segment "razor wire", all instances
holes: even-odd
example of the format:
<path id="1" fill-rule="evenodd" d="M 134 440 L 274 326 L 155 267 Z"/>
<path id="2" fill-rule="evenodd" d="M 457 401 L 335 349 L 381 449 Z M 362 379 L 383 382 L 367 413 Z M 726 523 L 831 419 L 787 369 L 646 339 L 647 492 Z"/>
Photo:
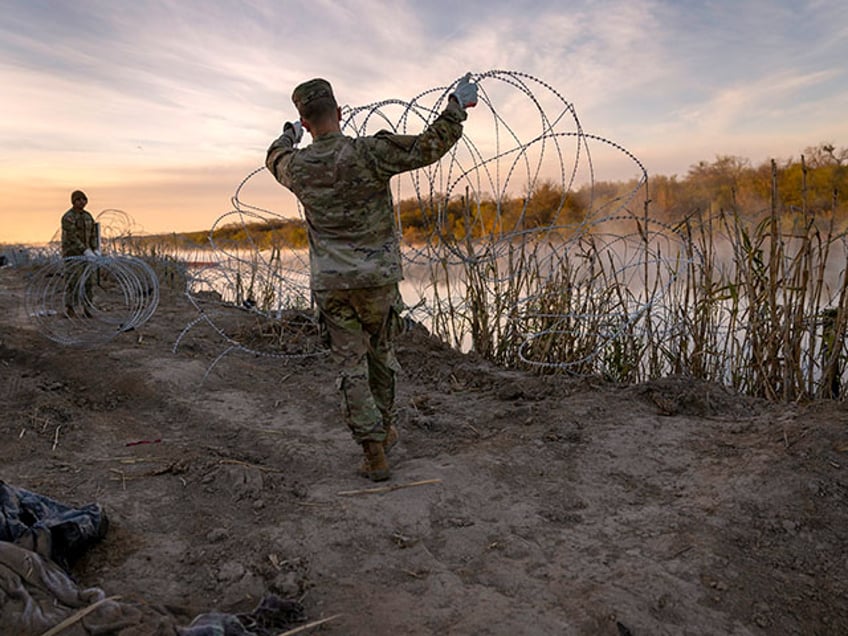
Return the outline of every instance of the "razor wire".
<path id="1" fill-rule="evenodd" d="M 91 348 L 105 344 L 122 333 L 131 331 L 144 324 L 155 313 L 159 300 L 159 285 L 157 276 L 151 267 L 141 259 L 123 255 L 53 257 L 35 269 L 26 287 L 24 301 L 26 313 L 41 333 L 49 339 L 65 346 Z"/>
<path id="2" fill-rule="evenodd" d="M 244 227 L 248 218 L 265 221 L 268 217 L 252 210 L 238 210 L 221 215 L 213 224 L 209 234 L 210 245 L 215 256 L 214 264 L 186 269 L 186 296 L 198 313 L 198 317 L 186 325 L 176 339 L 172 350 L 176 352 L 188 334 L 199 325 L 205 325 L 212 329 L 225 344 L 225 348 L 214 360 L 204 374 L 204 381 L 216 365 L 230 353 L 239 352 L 257 356 L 288 360 L 323 356 L 329 353 L 322 339 L 314 314 L 309 310 L 311 302 L 308 266 L 301 253 L 277 251 L 266 258 L 248 233 L 245 240 L 247 248 L 241 245 L 233 248 L 216 243 L 214 231 L 234 216 Z M 239 189 L 254 175 L 262 171 L 265 167 L 252 171 L 242 182 Z M 257 296 L 266 302 L 257 302 Z"/>
<path id="3" fill-rule="evenodd" d="M 678 331 L 673 315 L 663 311 L 663 299 L 681 264 L 694 256 L 686 253 L 678 229 L 651 219 L 630 207 L 642 191 L 648 203 L 648 173 L 637 157 L 618 143 L 585 131 L 573 103 L 547 82 L 520 71 L 493 70 L 471 75 L 480 92 L 477 106 L 469 112 L 461 140 L 438 162 L 394 178 L 391 184 L 399 236 L 406 269 L 432 272 L 444 267 L 463 275 L 463 267 L 477 267 L 486 274 L 487 293 L 493 298 L 511 274 L 498 266 L 519 248 L 541 254 L 550 265 L 533 289 L 525 288 L 504 313 L 519 317 L 524 330 L 519 357 L 526 364 L 576 369 L 597 359 L 617 339 L 635 330 L 647 312 L 653 312 L 655 338 Z M 249 173 L 237 187 L 232 198 L 233 209 L 218 218 L 208 233 L 219 267 L 194 272 L 186 292 L 202 314 L 182 331 L 174 350 L 192 327 L 203 322 L 210 324 L 229 344 L 226 352 L 243 351 L 255 354 L 293 356 L 254 349 L 217 325 L 205 304 L 209 290 L 224 290 L 225 299 L 271 321 L 287 308 L 311 308 L 307 255 L 295 246 L 279 246 L 273 251 L 260 249 L 251 235 L 251 223 L 287 219 L 282 213 L 247 203 L 245 189 L 266 170 L 264 166 Z M 597 347 L 573 359 L 554 361 L 539 359 L 532 351 L 534 341 L 581 328 L 580 321 L 590 315 L 547 315 L 538 308 L 555 283 L 559 267 L 588 240 L 617 280 L 642 277 L 639 292 L 605 316 L 607 328 L 596 334 Z M 418 134 L 442 112 L 457 81 L 450 85 L 428 89 L 409 100 L 389 99 L 362 106 L 342 108 L 342 132 L 354 137 L 375 134 L 379 129 L 401 134 Z M 426 324 L 441 312 L 467 316 L 471 311 L 465 291 L 440 289 L 437 282 L 431 281 L 405 299 L 411 319 Z M 599 186 L 596 162 L 604 153 L 631 166 L 634 177 L 625 192 L 610 193 Z M 399 203 L 413 197 L 429 231 L 424 240 L 405 240 Z M 531 224 L 532 193 L 549 183 L 562 194 L 545 224 Z M 235 249 L 215 243 L 215 231 L 224 224 L 240 224 L 245 240 Z M 450 205 L 459 198 L 465 205 L 465 237 L 457 239 L 451 226 Z M 247 280 L 259 280 L 272 304 L 250 305 L 243 293 Z M 579 220 L 569 221 L 567 210 L 579 187 L 588 200 L 582 202 L 585 212 Z M 521 199 L 519 214 L 507 214 L 507 202 Z M 594 294 L 592 276 L 584 274 L 580 283 Z M 315 355 L 327 352 L 319 347 L 296 355 Z M 656 283 L 650 287 L 645 277 L 649 271 Z M 483 210 L 494 205 L 494 215 L 485 216 Z M 303 209 L 297 201 L 297 217 L 304 219 Z"/>

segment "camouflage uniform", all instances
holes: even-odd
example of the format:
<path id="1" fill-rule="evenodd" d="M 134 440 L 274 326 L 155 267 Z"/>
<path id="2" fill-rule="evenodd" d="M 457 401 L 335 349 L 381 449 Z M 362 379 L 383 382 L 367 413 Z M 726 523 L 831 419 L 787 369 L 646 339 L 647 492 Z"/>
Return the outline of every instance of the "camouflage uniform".
<path id="1" fill-rule="evenodd" d="M 396 282 L 380 287 L 345 290 L 314 290 L 314 297 L 329 335 L 334 358 L 341 368 L 337 384 L 342 396 L 342 411 L 356 441 L 382 441 L 389 427 L 394 421 L 395 376 L 399 368 L 392 346 L 393 337 L 398 333 L 401 322 L 400 315 L 402 304 Z"/>
<path id="2" fill-rule="evenodd" d="M 98 244 L 96 224 L 92 215 L 86 209 L 78 210 L 72 207 L 62 217 L 61 223 L 62 233 L 61 248 L 63 258 L 83 255 L 86 249 L 94 250 L 98 249 Z M 70 308 L 77 304 L 76 300 L 81 300 L 79 287 L 79 281 L 84 269 L 80 263 L 67 264 L 65 275 L 65 306 Z M 90 300 L 92 293 L 92 277 L 88 275 L 85 279 L 84 297 Z"/>
<path id="3" fill-rule="evenodd" d="M 61 223 L 62 231 L 62 240 L 61 244 L 63 257 L 74 256 L 82 256 L 86 249 L 98 250 L 96 224 L 91 214 L 85 209 L 78 211 L 72 208 L 63 214 Z"/>
<path id="4" fill-rule="evenodd" d="M 329 331 L 332 353 L 341 366 L 339 382 L 345 418 L 356 442 L 383 441 L 393 418 L 396 365 L 392 342 L 400 320 L 401 301 L 397 283 L 403 278 L 399 242 L 389 182 L 392 176 L 437 162 L 462 137 L 462 123 L 468 115 L 461 106 L 452 102 L 421 135 L 401 135 L 383 131 L 371 136 L 352 138 L 337 131 L 317 136 L 310 145 L 298 150 L 291 135 L 284 133 L 268 148 L 266 165 L 278 182 L 292 191 L 303 205 L 308 231 L 312 291 L 322 320 Z M 328 82 L 315 79 L 298 87 L 293 98 L 297 105 L 300 88 L 331 94 Z"/>

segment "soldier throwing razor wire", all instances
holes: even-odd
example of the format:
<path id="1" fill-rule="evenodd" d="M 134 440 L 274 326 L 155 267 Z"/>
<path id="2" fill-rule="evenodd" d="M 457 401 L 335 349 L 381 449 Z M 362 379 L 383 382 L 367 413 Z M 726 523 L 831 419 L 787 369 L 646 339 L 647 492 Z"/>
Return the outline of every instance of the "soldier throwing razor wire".
<path id="1" fill-rule="evenodd" d="M 386 454 L 399 437 L 394 420 L 395 377 L 398 365 L 394 355 L 393 338 L 399 330 L 402 303 L 397 283 L 403 278 L 400 247 L 389 183 L 392 176 L 437 162 L 462 137 L 462 123 L 467 117 L 466 109 L 477 104 L 477 86 L 468 74 L 457 83 L 443 112 L 419 135 L 402 135 L 380 130 L 376 135 L 351 138 L 340 132 L 341 111 L 328 81 L 318 78 L 299 84 L 291 95 L 301 120 L 285 123 L 282 135 L 272 143 L 267 152 L 266 165 L 277 181 L 295 194 L 303 206 L 308 229 L 312 294 L 328 332 L 333 359 L 340 365 L 339 383 L 344 417 L 355 441 L 363 447 L 364 458 L 360 473 L 374 481 L 387 480 L 390 475 Z M 296 147 L 305 129 L 311 133 L 313 143 L 301 149 Z"/>

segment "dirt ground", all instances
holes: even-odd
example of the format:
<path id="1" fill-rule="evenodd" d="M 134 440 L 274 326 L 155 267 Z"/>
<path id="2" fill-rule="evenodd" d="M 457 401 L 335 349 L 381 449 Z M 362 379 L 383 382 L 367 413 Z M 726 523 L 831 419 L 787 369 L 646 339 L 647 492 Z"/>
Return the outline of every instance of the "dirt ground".
<path id="1" fill-rule="evenodd" d="M 848 407 L 841 402 L 781 406 L 735 395 L 720 387 L 676 377 L 637 386 L 615 386 L 596 380 L 505 370 L 446 348 L 417 329 L 399 341 L 400 444 L 391 452 L 392 481 L 376 485 L 355 474 L 361 455 L 339 417 L 334 368 L 327 357 L 286 360 L 234 352 L 211 365 L 226 348 L 218 333 L 200 324 L 185 334 L 175 354 L 173 344 L 198 313 L 178 291 L 164 289 L 158 310 L 145 325 L 93 349 L 58 346 L 42 336 L 22 306 L 26 272 L 6 267 L 0 272 L 0 480 L 72 504 L 101 503 L 111 519 L 108 534 L 72 570 L 79 583 L 190 617 L 207 611 L 246 612 L 268 591 L 303 603 L 305 622 L 331 619 L 304 632 L 338 635 L 653 635 L 848 634 Z M 232 320 L 250 322 L 249 312 L 234 310 Z"/>

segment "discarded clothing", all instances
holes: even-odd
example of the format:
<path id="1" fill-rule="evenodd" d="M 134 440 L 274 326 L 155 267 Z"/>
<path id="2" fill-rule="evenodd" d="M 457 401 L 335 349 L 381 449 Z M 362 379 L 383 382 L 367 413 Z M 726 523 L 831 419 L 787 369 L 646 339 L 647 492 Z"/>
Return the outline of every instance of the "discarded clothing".
<path id="1" fill-rule="evenodd" d="M 67 571 L 69 565 L 107 533 L 108 518 L 99 504 L 89 504 L 80 508 L 73 508 L 49 498 L 0 481 L 0 635 L 39 636 L 66 620 L 72 622 L 61 631 L 62 636 L 88 636 L 108 634 L 114 636 L 270 636 L 305 619 L 303 606 L 298 602 L 268 594 L 252 612 L 243 614 L 207 613 L 196 617 L 188 627 L 179 627 L 180 621 L 164 608 L 144 603 L 128 603 L 110 597 L 98 587 L 81 589 Z"/>
<path id="2" fill-rule="evenodd" d="M 125 603 L 108 599 L 100 588 L 81 589 L 59 566 L 40 555 L 12 543 L 0 542 L 0 634 L 14 634 L 18 636 L 39 636 L 69 617 L 97 602 L 102 602 L 95 609 L 62 631 L 62 636 L 90 636 L 94 634 L 113 634 L 123 636 L 176 636 L 178 632 L 174 618 L 153 606 Z"/>
<path id="3" fill-rule="evenodd" d="M 304 607 L 297 601 L 283 599 L 275 595 L 271 594 L 263 598 L 259 605 L 251 612 L 237 615 L 212 612 L 197 616 L 188 627 L 179 630 L 180 636 L 274 636 L 281 631 L 305 620 Z"/>
<path id="4" fill-rule="evenodd" d="M 7 541 L 29 549 L 55 562 L 66 569 L 94 543 L 104 537 L 108 528 L 108 520 L 101 506 L 95 503 L 78 508 L 73 508 L 47 497 L 8 484 L 0 480 L 0 541 Z"/>

